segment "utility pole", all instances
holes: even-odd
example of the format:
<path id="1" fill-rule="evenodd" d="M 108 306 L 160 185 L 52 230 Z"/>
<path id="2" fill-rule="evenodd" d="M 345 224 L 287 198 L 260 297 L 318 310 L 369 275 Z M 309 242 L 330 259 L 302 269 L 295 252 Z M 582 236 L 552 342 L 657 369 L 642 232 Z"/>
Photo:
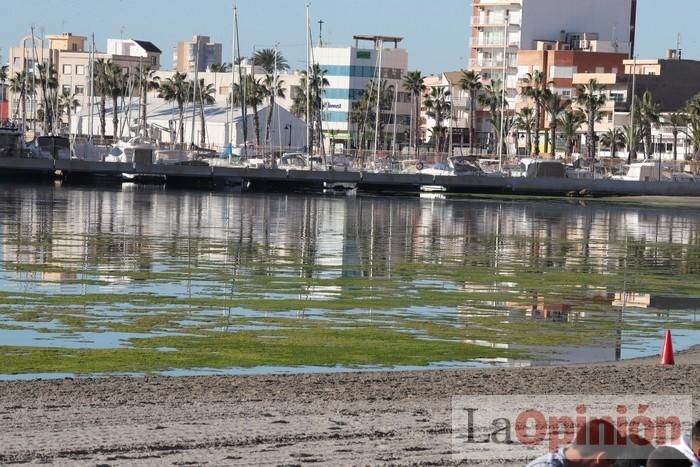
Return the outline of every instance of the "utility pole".
<path id="1" fill-rule="evenodd" d="M 322 48 L 323 46 L 323 26 L 324 22 L 323 20 L 319 20 L 318 22 L 319 26 L 319 47 Z"/>

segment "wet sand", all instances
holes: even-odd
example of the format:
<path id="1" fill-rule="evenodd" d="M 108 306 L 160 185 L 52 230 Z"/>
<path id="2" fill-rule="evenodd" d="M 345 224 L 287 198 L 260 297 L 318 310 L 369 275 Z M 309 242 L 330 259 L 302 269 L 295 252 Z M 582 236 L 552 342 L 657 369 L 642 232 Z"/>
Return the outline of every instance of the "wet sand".
<path id="1" fill-rule="evenodd" d="M 661 394 L 700 395 L 700 348 L 679 354 L 675 368 L 658 368 L 655 359 L 639 360 L 617 364 L 550 368 L 411 372 L 401 373 L 387 372 L 281 376 L 173 378 L 114 378 L 0 383 L 0 465 L 52 463 L 60 465 L 374 465 L 452 465 L 450 402 L 453 395 L 526 394 Z M 523 460 L 498 465 L 525 465 Z"/>

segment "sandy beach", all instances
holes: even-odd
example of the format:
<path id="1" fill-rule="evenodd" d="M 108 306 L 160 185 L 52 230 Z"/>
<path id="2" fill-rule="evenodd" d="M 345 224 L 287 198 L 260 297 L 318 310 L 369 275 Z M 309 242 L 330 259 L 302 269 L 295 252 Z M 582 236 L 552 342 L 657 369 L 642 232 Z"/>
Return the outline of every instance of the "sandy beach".
<path id="1" fill-rule="evenodd" d="M 450 401 L 453 395 L 527 394 L 667 394 L 700 395 L 700 348 L 678 355 L 676 367 L 657 368 L 656 359 L 638 360 L 618 364 L 549 368 L 450 371 L 353 373 L 286 376 L 234 377 L 70 379 L 0 383 L 0 413 L 3 429 L 0 433 L 0 464 L 125 465 L 453 465 L 451 442 Z M 500 465 L 524 465 L 520 461 Z"/>

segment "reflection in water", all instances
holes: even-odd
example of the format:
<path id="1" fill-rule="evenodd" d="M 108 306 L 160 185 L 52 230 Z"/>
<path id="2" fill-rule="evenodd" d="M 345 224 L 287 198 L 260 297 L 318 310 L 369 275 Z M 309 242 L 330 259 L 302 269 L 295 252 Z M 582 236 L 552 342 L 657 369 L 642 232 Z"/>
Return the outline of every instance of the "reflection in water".
<path id="1" fill-rule="evenodd" d="M 252 322 L 239 323 L 236 319 L 270 319 L 270 314 L 235 300 L 295 300 L 309 303 L 302 309 L 288 310 L 288 316 L 327 321 L 332 326 L 363 318 L 433 338 L 428 325 L 443 326 L 440 336 L 500 349 L 526 349 L 538 363 L 562 361 L 603 361 L 655 353 L 659 329 L 669 326 L 679 330 L 681 346 L 697 337 L 694 310 L 700 308 L 693 285 L 700 273 L 700 214 L 697 210 L 641 208 L 600 204 L 589 206 L 568 202 L 486 201 L 394 198 L 340 198 L 288 195 L 238 195 L 223 193 L 176 192 L 137 188 L 112 191 L 4 185 L 0 205 L 1 258 L 0 289 L 9 293 L 69 295 L 126 294 L 121 302 L 100 303 L 95 299 L 83 306 L 80 325 L 106 328 L 133 312 L 155 312 L 159 306 L 150 297 L 168 298 L 168 308 L 193 314 L 188 323 L 201 326 L 205 316 L 215 315 L 226 320 L 216 329 L 232 332 L 253 327 Z M 10 313 L 6 306 L 0 324 L 9 325 L 21 318 L 12 314 L 31 305 L 19 303 Z M 347 306 L 327 308 L 329 302 L 358 299 L 356 311 Z M 198 304 L 200 298 L 223 300 L 224 304 Z M 148 332 L 173 332 L 173 323 L 170 327 L 152 328 Z M 31 309 L 54 310 L 48 302 Z M 51 321 L 48 311 L 33 318 Z M 260 321 L 253 325 L 271 328 L 273 324 Z M 360 300 L 374 300 L 371 310 Z M 386 305 L 394 298 L 397 306 Z"/>

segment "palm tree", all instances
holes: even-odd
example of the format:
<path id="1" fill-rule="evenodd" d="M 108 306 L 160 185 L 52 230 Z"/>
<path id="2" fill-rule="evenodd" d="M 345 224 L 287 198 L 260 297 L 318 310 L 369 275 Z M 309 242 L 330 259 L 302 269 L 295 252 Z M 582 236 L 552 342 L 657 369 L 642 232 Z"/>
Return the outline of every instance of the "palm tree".
<path id="1" fill-rule="evenodd" d="M 9 66 L 7 65 L 4 65 L 0 66 L 0 91 L 3 91 L 0 95 L 0 101 L 4 101 L 5 99 L 4 91 L 7 80 L 8 76 L 8 72 Z"/>
<path id="2" fill-rule="evenodd" d="M 67 134 L 70 135 L 71 129 L 71 119 L 72 113 L 80 104 L 79 100 L 77 99 L 78 93 L 72 93 L 67 89 L 63 89 L 62 93 L 58 97 L 58 107 L 61 112 L 65 111 L 67 116 L 68 124 L 68 129 Z"/>
<path id="3" fill-rule="evenodd" d="M 123 73 L 122 68 L 116 64 L 112 63 L 106 68 L 106 93 L 112 98 L 112 107 L 113 139 L 117 142 L 119 130 L 119 121 L 118 102 L 119 98 L 125 94 L 126 90 L 126 77 Z"/>
<path id="4" fill-rule="evenodd" d="M 532 135 L 536 128 L 534 110 L 530 107 L 524 107 L 517 115 L 514 124 L 516 128 L 526 133 L 526 140 L 527 154 L 531 156 L 532 150 Z"/>
<path id="5" fill-rule="evenodd" d="M 314 124 L 320 131 L 321 127 L 321 116 L 322 98 L 325 88 L 330 85 L 326 76 L 327 70 L 321 68 L 319 64 L 314 64 L 311 69 L 311 75 L 308 81 L 308 86 L 310 90 L 310 115 L 307 115 L 307 102 L 306 98 L 307 78 L 307 74 L 306 70 L 301 72 L 300 84 L 293 99 L 292 111 L 296 116 L 301 117 L 309 124 L 309 134 L 308 136 L 310 145 L 314 140 Z"/>
<path id="6" fill-rule="evenodd" d="M 501 127 L 501 123 L 503 123 L 503 130 L 502 134 L 506 135 L 510 134 L 511 130 L 515 124 L 516 120 L 513 116 L 509 115 L 505 115 L 501 119 L 501 111 L 496 111 L 489 120 L 494 129 L 494 132 L 499 135 L 499 139 L 500 141 Z M 502 145 L 503 154 L 508 154 L 507 145 L 505 139 L 502 141 L 503 147 Z"/>
<path id="7" fill-rule="evenodd" d="M 559 118 L 558 126 L 561 127 L 562 133 L 565 143 L 565 157 L 567 161 L 571 160 L 576 138 L 579 130 L 586 120 L 585 116 L 581 111 L 569 110 Z"/>
<path id="8" fill-rule="evenodd" d="M 260 132 L 260 122 L 258 112 L 259 107 L 263 104 L 266 97 L 264 86 L 259 79 L 255 79 L 253 75 L 246 75 L 244 79 L 245 102 L 247 106 L 252 108 L 253 116 L 254 130 L 256 138 L 256 143 L 259 147 L 261 143 Z M 242 98 L 241 92 L 242 90 L 240 86 L 236 85 L 234 88 L 234 93 L 238 95 L 234 97 L 234 102 L 241 102 Z"/>
<path id="9" fill-rule="evenodd" d="M 658 126 L 661 120 L 660 117 L 660 108 L 659 104 L 655 102 L 652 93 L 648 90 L 646 90 L 639 101 L 639 105 L 635 116 L 638 120 L 642 133 L 646 158 L 650 158 L 653 152 L 652 143 L 652 128 Z"/>
<path id="10" fill-rule="evenodd" d="M 109 89 L 109 71 L 112 66 L 111 60 L 107 60 L 100 58 L 95 61 L 93 75 L 94 73 L 94 89 L 100 97 L 99 111 L 101 135 L 104 141 L 106 131 L 106 98 L 110 90 Z"/>
<path id="11" fill-rule="evenodd" d="M 631 126 L 623 126 L 623 135 L 624 143 L 628 151 L 628 156 L 627 163 L 631 164 L 632 160 L 637 158 L 632 156 L 636 154 L 637 148 L 641 142 L 642 137 L 642 133 L 638 125 L 634 127 Z"/>
<path id="12" fill-rule="evenodd" d="M 417 153 L 417 149 L 420 129 L 421 124 L 420 119 L 421 97 L 422 97 L 426 89 L 421 71 L 409 71 L 403 80 L 403 89 L 411 94 L 412 106 L 412 112 L 415 116 L 414 125 L 414 139 L 413 143 L 415 152 Z"/>
<path id="13" fill-rule="evenodd" d="M 277 98 L 284 99 L 286 95 L 284 86 L 285 82 L 278 77 L 272 74 L 267 74 L 263 82 L 264 93 L 269 102 L 269 106 L 266 125 L 265 138 L 266 144 L 270 145 L 271 131 L 272 120 L 276 101 Z"/>
<path id="14" fill-rule="evenodd" d="M 394 97 L 394 87 L 389 85 L 384 79 L 378 88 L 375 81 L 371 80 L 364 91 L 359 102 L 354 103 L 350 115 L 351 123 L 356 124 L 358 132 L 357 139 L 357 146 L 361 148 L 367 148 L 369 139 L 373 139 L 375 132 L 375 121 L 379 124 L 378 144 L 383 144 L 383 130 L 386 118 L 380 118 L 378 123 L 376 119 L 377 102 L 377 96 L 380 98 L 379 105 L 380 115 L 392 109 Z"/>
<path id="15" fill-rule="evenodd" d="M 42 63 L 37 65 L 37 69 L 39 73 L 38 79 L 36 83 L 41 90 L 43 107 L 44 109 L 42 120 L 43 128 L 46 133 L 52 133 L 53 111 L 53 106 L 51 105 L 51 101 L 56 101 L 54 97 L 58 88 L 58 74 L 54 66 Z"/>
<path id="16" fill-rule="evenodd" d="M 552 155 L 556 157 L 557 131 L 559 119 L 563 113 L 567 111 L 571 105 L 571 100 L 565 99 L 558 93 L 547 93 L 546 97 L 543 103 L 544 108 L 549 117 L 549 126 L 551 138 Z M 545 148 L 549 147 L 548 146 L 547 138 L 546 137 Z"/>
<path id="17" fill-rule="evenodd" d="M 205 105 L 213 105 L 216 101 L 215 97 L 216 93 L 216 90 L 213 84 L 205 84 L 205 79 L 199 79 L 198 85 L 196 87 L 192 81 L 189 85 L 193 92 L 196 90 L 196 95 L 192 96 L 195 104 L 200 106 L 200 122 L 201 126 L 200 139 L 200 147 L 206 147 L 206 132 Z"/>
<path id="18" fill-rule="evenodd" d="M 10 90 L 14 95 L 18 95 L 17 107 L 15 115 L 17 119 L 20 115 L 20 107 L 21 109 L 21 118 L 24 123 L 26 120 L 26 99 L 28 94 L 32 94 L 32 92 L 29 88 L 28 84 L 30 77 L 28 73 L 23 71 L 15 73 L 15 76 L 10 79 Z"/>
<path id="19" fill-rule="evenodd" d="M 175 73 L 172 78 L 167 79 L 160 85 L 159 97 L 170 103 L 174 101 L 177 105 L 179 113 L 179 140 L 180 144 L 184 144 L 184 106 L 189 101 L 192 94 L 190 88 L 190 84 L 185 73 Z"/>
<path id="20" fill-rule="evenodd" d="M 539 144 L 539 130 L 542 123 L 542 107 L 550 92 L 547 87 L 552 83 L 547 82 L 543 73 L 539 70 L 532 73 L 528 73 L 522 83 L 522 91 L 523 96 L 528 97 L 534 102 L 535 117 L 536 125 L 536 135 L 535 154 L 537 157 L 540 153 Z"/>
<path id="21" fill-rule="evenodd" d="M 489 122 L 491 122 L 492 134 L 492 142 L 498 140 L 500 136 L 499 130 L 500 126 L 493 123 L 496 119 L 500 120 L 500 111 L 501 107 L 506 108 L 508 107 L 508 101 L 503 99 L 503 93 L 501 87 L 503 82 L 491 80 L 488 84 L 484 86 L 482 91 L 479 95 L 478 99 L 481 105 L 488 107 L 491 115 Z M 494 148 L 492 143 L 489 149 L 492 150 Z M 496 118 L 497 113 L 499 117 Z"/>
<path id="22" fill-rule="evenodd" d="M 147 65 L 138 68 L 134 80 L 134 87 L 140 92 L 141 108 L 140 124 L 146 138 L 149 134 L 147 122 L 147 97 L 149 92 L 159 90 L 160 86 L 160 78 L 156 75 L 156 71 Z"/>
<path id="23" fill-rule="evenodd" d="M 289 69 L 289 64 L 281 52 L 275 49 L 271 49 L 267 48 L 256 51 L 253 60 L 253 65 L 261 67 L 268 74 L 273 74 L 276 70 L 281 71 L 285 71 Z"/>
<path id="24" fill-rule="evenodd" d="M 476 106 L 479 94 L 483 87 L 482 78 L 478 73 L 471 71 L 463 71 L 462 76 L 459 82 L 459 85 L 462 90 L 466 91 L 469 97 L 469 135 L 470 147 L 473 148 L 475 140 L 475 125 L 474 125 L 476 110 Z"/>
<path id="25" fill-rule="evenodd" d="M 576 89 L 576 101 L 580 109 L 586 117 L 588 126 L 586 139 L 588 158 L 595 158 L 595 123 L 600 121 L 602 116 L 600 111 L 608 99 L 603 93 L 603 87 L 598 83 L 596 79 L 591 79 L 588 84 L 582 85 L 578 85 Z"/>
<path id="26" fill-rule="evenodd" d="M 451 94 L 449 90 L 443 86 L 437 86 L 432 88 L 424 103 L 427 110 L 427 115 L 435 120 L 435 125 L 433 128 L 433 137 L 435 140 L 435 148 L 436 156 L 440 151 L 440 147 L 441 139 L 445 129 L 443 123 L 446 119 L 450 118 L 451 102 L 448 98 Z"/>
<path id="27" fill-rule="evenodd" d="M 617 128 L 612 129 L 608 129 L 606 133 L 602 135 L 601 140 L 601 145 L 606 148 L 610 149 L 612 158 L 617 158 L 617 151 L 625 146 L 625 136 L 623 130 Z"/>
<path id="28" fill-rule="evenodd" d="M 665 123 L 672 127 L 673 141 L 673 157 L 676 162 L 678 153 L 677 154 L 678 138 L 679 132 L 682 130 L 687 130 L 688 124 L 688 117 L 686 114 L 679 112 L 674 112 L 665 118 Z"/>
<path id="29" fill-rule="evenodd" d="M 217 73 L 223 73 L 230 72 L 231 70 L 231 65 L 228 63 L 223 63 L 219 64 L 214 64 L 210 66 L 210 70 L 209 71 L 216 74 Z"/>

